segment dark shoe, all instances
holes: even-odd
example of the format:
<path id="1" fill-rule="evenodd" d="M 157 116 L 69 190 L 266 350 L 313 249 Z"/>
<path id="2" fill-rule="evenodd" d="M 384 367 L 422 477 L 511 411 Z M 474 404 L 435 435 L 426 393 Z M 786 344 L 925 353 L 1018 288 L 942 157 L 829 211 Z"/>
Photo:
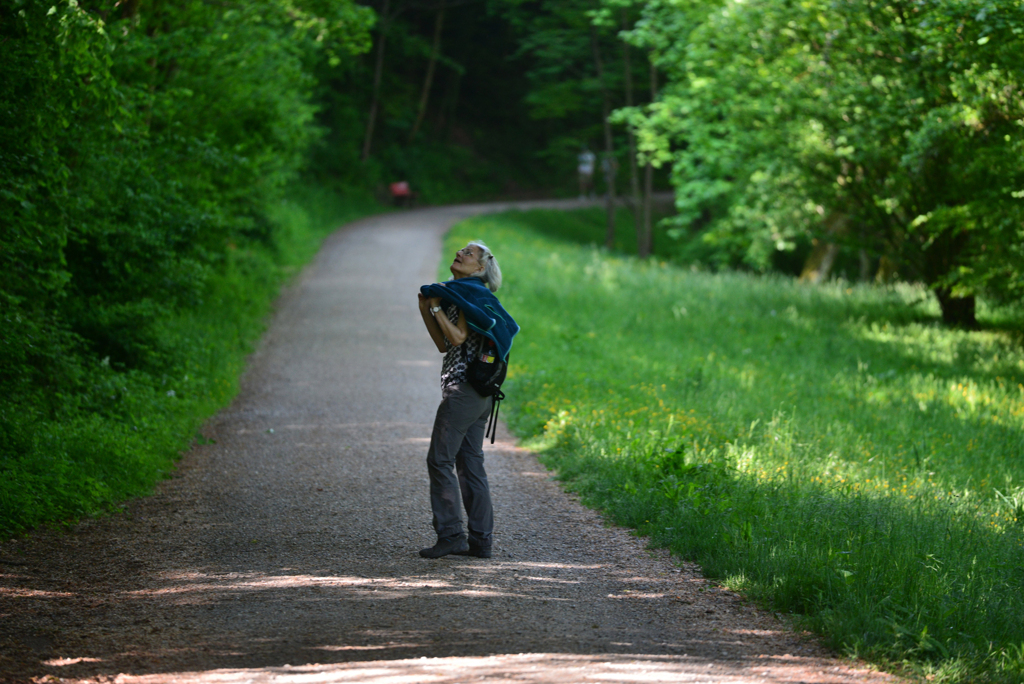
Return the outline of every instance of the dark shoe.
<path id="1" fill-rule="evenodd" d="M 455 555 L 470 556 L 481 558 L 492 558 L 492 547 L 481 547 L 472 545 L 468 545 L 465 550 L 451 552 Z"/>
<path id="2" fill-rule="evenodd" d="M 464 537 L 457 537 L 452 539 L 441 540 L 439 539 L 433 547 L 422 549 L 418 553 L 425 558 L 439 558 L 453 553 L 460 554 L 467 552 L 470 549 Z"/>

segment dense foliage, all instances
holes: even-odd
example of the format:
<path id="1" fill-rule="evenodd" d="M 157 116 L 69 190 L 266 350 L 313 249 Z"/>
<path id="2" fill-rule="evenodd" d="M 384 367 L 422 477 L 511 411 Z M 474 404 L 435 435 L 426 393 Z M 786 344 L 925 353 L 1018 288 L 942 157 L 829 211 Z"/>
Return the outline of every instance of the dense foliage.
<path id="1" fill-rule="evenodd" d="M 24 0 L 0 8 L 0 217 L 0 304 L 3 320 L 0 342 L 0 533 L 8 533 L 43 519 L 76 515 L 143 487 L 167 461 L 148 462 L 146 440 L 136 435 L 160 424 L 176 396 L 170 378 L 185 383 L 202 341 L 169 324 L 201 313 L 210 299 L 246 297 L 217 291 L 217 285 L 250 272 L 269 274 L 257 254 L 273 255 L 288 238 L 274 218 L 287 184 L 295 179 L 316 136 L 311 71 L 318 62 L 339 59 L 365 49 L 373 14 L 348 2 L 310 3 L 308 8 L 270 0 L 225 8 L 198 1 L 168 5 L 141 3 L 53 4 Z M 107 480 L 133 483 L 113 488 Z"/>
<path id="2" fill-rule="evenodd" d="M 767 269 L 776 251 L 791 249 L 807 236 L 861 250 L 866 274 L 869 260 L 882 264 L 883 277 L 896 270 L 902 278 L 927 283 L 937 295 L 947 322 L 974 324 L 974 294 L 1017 299 L 1024 285 L 1020 248 L 1024 217 L 1024 78 L 1019 57 L 1024 47 L 1024 6 L 1012 0 L 847 1 L 813 0 L 808 2 L 652 0 L 628 39 L 651 50 L 669 80 L 657 104 L 623 115 L 641 127 L 641 149 L 672 166 L 680 213 L 676 221 L 681 236 L 697 233 L 715 248 L 708 257 L 721 263 Z"/>
<path id="3" fill-rule="evenodd" d="M 328 132 L 315 150 L 313 168 L 353 186 L 380 188 L 392 181 L 406 179 L 424 202 L 437 203 L 511 195 L 566 193 L 575 186 L 574 166 L 561 166 L 537 154 L 556 131 L 529 123 L 528 84 L 523 60 L 516 58 L 521 37 L 502 11 L 504 0 L 373 0 L 365 3 L 377 13 L 372 51 L 339 66 L 318 69 L 317 101 L 322 105 L 317 120 Z M 593 112 L 593 120 L 600 122 L 600 111 Z"/>
<path id="4" fill-rule="evenodd" d="M 622 197 L 634 216 L 632 228 L 641 256 L 648 256 L 653 251 L 652 194 L 656 186 L 665 186 L 664 174 L 656 173 L 649 156 L 638 157 L 634 129 L 611 117 L 614 108 L 632 108 L 639 102 L 649 102 L 657 96 L 657 76 L 646 50 L 639 51 L 620 39 L 619 32 L 630 27 L 637 17 L 639 5 L 631 0 L 558 0 L 534 2 L 503 0 L 504 12 L 520 37 L 517 60 L 523 63 L 529 87 L 524 97 L 531 120 L 546 130 L 545 146 L 537 153 L 562 168 L 575 170 L 587 154 L 597 153 L 590 185 L 580 176 L 579 194 L 600 192 L 606 199 L 606 246 L 612 249 L 619 240 L 614 208 L 617 198 Z"/>
<path id="5" fill-rule="evenodd" d="M 626 45 L 615 36 L 622 23 L 634 18 L 630 12 L 598 25 L 594 25 L 595 2 L 584 0 L 534 3 L 509 2 L 504 11 L 519 37 L 516 61 L 524 67 L 529 88 L 524 96 L 529 119 L 549 132 L 545 148 L 538 153 L 570 170 L 576 167 L 576 157 L 582 145 L 587 145 L 598 152 L 604 152 L 602 101 L 607 96 L 612 108 L 626 105 L 624 49 Z M 614 152 L 620 164 L 628 164 L 624 127 L 615 127 Z M 638 53 L 630 63 L 631 78 L 638 83 L 645 82 L 647 64 Z M 647 91 L 639 89 L 634 96 L 644 101 L 649 99 Z M 604 179 L 598 171 L 597 184 L 603 188 Z"/>
<path id="6" fill-rule="evenodd" d="M 1024 356 L 1016 333 L 951 330 L 940 324 L 938 306 L 921 285 L 809 287 L 786 278 L 700 271 L 598 251 L 604 223 L 597 213 L 536 211 L 474 218 L 453 228 L 447 249 L 483 238 L 500 258 L 505 276 L 502 301 L 522 325 L 506 387 L 510 426 L 592 505 L 700 566 L 705 573 L 824 634 L 835 648 L 892 667 L 907 667 L 931 681 L 1019 682 L 1024 674 L 1024 599 L 1019 590 L 1024 577 L 1024 398 Z M 1004 313 L 983 308 L 980 315 L 992 329 L 1004 324 Z"/>

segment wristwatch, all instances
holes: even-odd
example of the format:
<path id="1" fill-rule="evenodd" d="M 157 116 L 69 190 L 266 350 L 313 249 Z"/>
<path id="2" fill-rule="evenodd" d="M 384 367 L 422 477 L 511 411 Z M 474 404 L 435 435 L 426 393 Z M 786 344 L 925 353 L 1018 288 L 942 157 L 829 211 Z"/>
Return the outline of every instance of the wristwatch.
<path id="1" fill-rule="evenodd" d="M 430 308 L 430 311 L 432 315 L 436 315 L 437 312 L 441 311 L 442 306 L 435 306 Z"/>

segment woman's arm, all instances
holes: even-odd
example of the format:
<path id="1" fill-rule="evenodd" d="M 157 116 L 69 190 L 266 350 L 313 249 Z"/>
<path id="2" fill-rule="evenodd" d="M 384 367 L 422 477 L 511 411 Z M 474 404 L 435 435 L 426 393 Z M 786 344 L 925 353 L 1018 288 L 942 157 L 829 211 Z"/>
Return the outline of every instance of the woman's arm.
<path id="1" fill-rule="evenodd" d="M 440 305 L 440 298 L 425 298 L 420 292 L 419 297 L 419 305 L 421 316 L 430 335 L 440 353 L 446 353 L 445 337 L 454 346 L 460 346 L 468 336 L 467 322 L 463 313 L 460 309 L 457 324 L 452 324 L 447 316 L 443 311 L 439 311 L 437 317 L 430 312 L 431 307 Z"/>
<path id="2" fill-rule="evenodd" d="M 468 333 L 467 322 L 464 314 L 460 308 L 457 324 L 452 324 L 448 317 L 443 311 L 439 311 L 435 319 L 444 335 L 453 346 L 459 346 L 466 340 Z"/>
<path id="3" fill-rule="evenodd" d="M 440 298 L 425 298 L 422 293 L 419 293 L 419 307 L 422 319 L 432 340 L 440 353 L 446 353 L 445 336 L 439 325 L 438 320 L 431 314 L 430 309 L 433 306 L 438 306 L 440 302 Z M 442 316 L 443 319 L 447 320 L 447 316 Z"/>

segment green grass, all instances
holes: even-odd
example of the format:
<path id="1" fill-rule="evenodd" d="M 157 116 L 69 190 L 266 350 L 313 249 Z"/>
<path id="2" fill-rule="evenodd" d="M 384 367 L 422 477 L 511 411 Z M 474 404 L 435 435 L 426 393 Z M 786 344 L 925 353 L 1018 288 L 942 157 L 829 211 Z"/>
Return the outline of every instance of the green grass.
<path id="1" fill-rule="evenodd" d="M 571 211 L 551 210 L 535 210 L 529 212 L 529 224 L 531 228 L 551 238 L 583 245 L 604 246 L 606 237 L 606 209 L 601 206 Z M 658 203 L 652 209 L 653 254 L 662 258 L 669 258 L 678 252 L 678 242 L 668 237 L 666 228 L 657 223 L 673 210 L 670 204 Z M 627 207 L 617 207 L 616 212 L 616 227 L 614 237 L 614 252 L 637 254 L 637 240 L 633 215 Z M 443 264 L 444 276 L 448 277 L 447 264 Z"/>
<path id="2" fill-rule="evenodd" d="M 601 239 L 603 221 L 582 213 L 522 212 L 476 218 L 457 225 L 447 237 L 448 252 L 476 237 L 489 243 L 506 274 L 501 300 L 523 328 L 513 349 L 507 392 L 509 424 L 590 504 L 686 559 L 698 560 L 705 573 L 816 630 L 840 651 L 944 681 L 1022 681 L 1024 673 L 1024 356 L 1013 312 L 982 310 L 982 332 L 951 331 L 940 326 L 937 306 L 923 289 L 909 285 L 883 288 L 836 283 L 814 288 L 786 279 L 729 273 L 709 274 L 656 261 L 646 263 L 581 244 Z"/>
<path id="3" fill-rule="evenodd" d="M 4 434 L 17 442 L 13 457 L 0 456 L 0 541 L 44 523 L 63 523 L 108 510 L 130 497 L 144 494 L 171 471 L 180 453 L 190 445 L 204 421 L 233 398 L 248 353 L 264 328 L 266 317 L 282 283 L 313 257 L 324 237 L 341 224 L 380 210 L 379 206 L 362 198 L 347 197 L 319 187 L 295 187 L 290 200 L 279 203 L 271 217 L 276 229 L 274 245 L 240 247 L 230 252 L 225 264 L 208 283 L 202 303 L 157 323 L 162 372 L 117 372 L 102 360 L 80 359 L 78 395 L 62 398 L 63 410 L 47 413 L 45 407 L 3 405 Z"/>

